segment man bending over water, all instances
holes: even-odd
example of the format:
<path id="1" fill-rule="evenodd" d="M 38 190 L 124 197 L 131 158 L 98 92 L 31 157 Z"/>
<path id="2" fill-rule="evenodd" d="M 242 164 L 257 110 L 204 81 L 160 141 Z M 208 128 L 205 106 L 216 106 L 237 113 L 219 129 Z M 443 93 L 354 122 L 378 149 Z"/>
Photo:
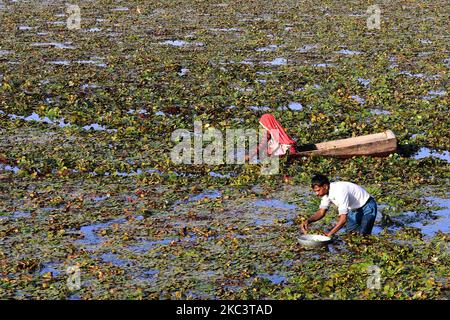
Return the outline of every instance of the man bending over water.
<path id="1" fill-rule="evenodd" d="M 323 218 L 328 210 L 330 203 L 335 204 L 338 208 L 338 221 L 332 230 L 325 234 L 330 237 L 341 229 L 347 223 L 346 232 L 357 232 L 364 235 L 371 234 L 377 213 L 377 205 L 373 197 L 363 188 L 351 182 L 330 182 L 326 176 L 318 174 L 312 177 L 311 186 L 318 197 L 322 198 L 319 209 L 316 213 L 301 224 L 301 230 L 306 234 L 310 224 Z"/>

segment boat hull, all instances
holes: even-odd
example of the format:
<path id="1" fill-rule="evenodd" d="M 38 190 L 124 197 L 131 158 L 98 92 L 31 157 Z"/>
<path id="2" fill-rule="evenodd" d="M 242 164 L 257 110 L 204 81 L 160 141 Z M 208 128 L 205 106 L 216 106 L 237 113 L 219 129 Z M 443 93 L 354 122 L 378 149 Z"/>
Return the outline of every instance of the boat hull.
<path id="1" fill-rule="evenodd" d="M 293 157 L 314 156 L 326 156 L 346 158 L 356 156 L 385 156 L 397 151 L 397 140 L 394 134 L 390 129 L 381 133 L 361 136 L 337 140 L 314 144 L 314 145 L 299 147 L 299 151 L 289 156 Z"/>

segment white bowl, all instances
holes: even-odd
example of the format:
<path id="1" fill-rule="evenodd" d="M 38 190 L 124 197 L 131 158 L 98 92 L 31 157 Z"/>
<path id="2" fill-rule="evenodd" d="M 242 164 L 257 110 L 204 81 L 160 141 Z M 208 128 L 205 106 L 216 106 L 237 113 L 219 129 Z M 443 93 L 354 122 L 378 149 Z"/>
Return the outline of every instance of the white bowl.
<path id="1" fill-rule="evenodd" d="M 307 247 L 319 247 L 328 245 L 331 241 L 331 238 L 323 235 L 315 234 L 307 234 L 299 237 L 298 239 L 300 243 L 301 244 Z"/>

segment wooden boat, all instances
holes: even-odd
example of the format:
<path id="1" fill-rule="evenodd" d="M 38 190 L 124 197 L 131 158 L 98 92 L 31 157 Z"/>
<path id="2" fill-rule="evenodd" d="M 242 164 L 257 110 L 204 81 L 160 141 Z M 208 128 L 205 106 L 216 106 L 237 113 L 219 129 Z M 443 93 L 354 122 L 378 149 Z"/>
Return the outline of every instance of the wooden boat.
<path id="1" fill-rule="evenodd" d="M 357 156 L 385 156 L 397 151 L 397 140 L 394 133 L 390 130 L 386 130 L 385 132 L 343 139 L 302 146 L 297 147 L 297 152 L 289 155 L 291 157 L 320 156 L 344 157 L 342 158 Z"/>

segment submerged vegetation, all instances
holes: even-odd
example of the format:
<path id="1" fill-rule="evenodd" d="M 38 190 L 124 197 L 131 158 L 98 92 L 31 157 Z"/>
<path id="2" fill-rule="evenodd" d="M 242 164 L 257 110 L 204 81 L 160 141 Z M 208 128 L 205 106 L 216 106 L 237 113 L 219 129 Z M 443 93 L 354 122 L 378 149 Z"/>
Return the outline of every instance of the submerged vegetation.
<path id="1" fill-rule="evenodd" d="M 450 262 L 448 257 L 450 152 L 448 88 L 448 7 L 444 1 L 383 1 L 380 30 L 367 30 L 367 4 L 356 1 L 217 1 L 80 1 L 81 30 L 67 30 L 65 1 L 4 1 L 0 6 L 0 278 L 0 298 L 27 299 L 448 299 Z M 272 113 L 300 143 L 310 143 L 391 130 L 398 136 L 399 152 L 383 158 L 359 157 L 344 160 L 321 157 L 306 158 L 293 162 L 281 159 L 279 175 L 261 176 L 259 165 L 176 165 L 170 161 L 171 133 L 180 127 L 193 131 L 194 120 L 201 120 L 205 128 L 256 128 L 262 112 Z M 341 233 L 327 250 L 306 250 L 298 245 L 299 222 L 318 207 L 308 185 L 312 172 L 323 172 L 334 178 L 353 181 L 364 186 L 376 198 L 381 208 L 374 235 L 367 238 L 351 237 Z M 81 277 L 81 289 L 69 290 L 67 267 L 79 266 Z M 370 266 L 380 268 L 381 289 L 367 288 Z M 325 222 L 331 224 L 335 218 L 331 211 Z M 313 226 L 323 230 L 323 223 Z"/>

